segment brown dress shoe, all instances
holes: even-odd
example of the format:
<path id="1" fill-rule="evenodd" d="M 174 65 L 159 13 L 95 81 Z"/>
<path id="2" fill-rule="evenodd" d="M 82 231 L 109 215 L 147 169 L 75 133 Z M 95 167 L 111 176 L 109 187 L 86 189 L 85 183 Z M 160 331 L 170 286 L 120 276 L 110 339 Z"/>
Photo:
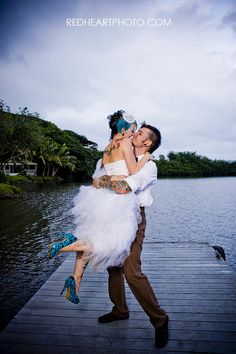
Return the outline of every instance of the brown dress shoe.
<path id="1" fill-rule="evenodd" d="M 121 316 L 119 316 L 115 315 L 111 312 L 106 314 L 102 316 L 101 315 L 98 319 L 98 322 L 103 323 L 107 323 L 119 320 L 125 320 L 129 318 L 129 314 Z"/>
<path id="2" fill-rule="evenodd" d="M 159 348 L 164 347 L 168 340 L 168 325 L 169 319 L 168 315 L 167 315 L 165 323 L 160 327 L 159 328 L 155 328 L 155 346 Z"/>

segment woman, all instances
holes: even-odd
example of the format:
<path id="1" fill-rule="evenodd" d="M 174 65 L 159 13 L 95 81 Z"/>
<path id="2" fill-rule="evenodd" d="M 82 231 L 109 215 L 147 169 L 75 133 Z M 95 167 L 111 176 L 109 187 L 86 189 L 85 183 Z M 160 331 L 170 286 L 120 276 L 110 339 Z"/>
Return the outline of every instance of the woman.
<path id="1" fill-rule="evenodd" d="M 77 294 L 84 270 L 89 261 L 95 270 L 104 270 L 110 267 L 118 266 L 122 266 L 129 254 L 131 245 L 135 238 L 140 220 L 139 205 L 136 196 L 133 192 L 124 195 L 120 195 L 106 189 L 97 189 L 92 186 L 82 186 L 78 194 L 74 200 L 75 205 L 72 210 L 75 220 L 76 227 L 73 234 L 67 234 L 63 241 L 51 244 L 48 255 L 50 259 L 59 252 L 77 251 L 79 258 L 79 270 L 76 271 L 76 280 L 73 275 L 66 279 L 65 285 L 61 294 L 67 288 L 66 298 L 75 303 L 80 302 Z M 137 127 L 137 123 L 133 117 L 129 116 L 123 111 L 118 111 L 112 115 L 108 116 L 111 133 L 111 141 L 105 149 L 103 154 L 102 163 L 107 175 L 111 175 L 113 180 L 123 179 L 129 175 L 138 172 L 150 158 L 150 154 L 146 153 L 140 161 L 136 162 L 131 140 L 130 139 L 134 133 Z"/>

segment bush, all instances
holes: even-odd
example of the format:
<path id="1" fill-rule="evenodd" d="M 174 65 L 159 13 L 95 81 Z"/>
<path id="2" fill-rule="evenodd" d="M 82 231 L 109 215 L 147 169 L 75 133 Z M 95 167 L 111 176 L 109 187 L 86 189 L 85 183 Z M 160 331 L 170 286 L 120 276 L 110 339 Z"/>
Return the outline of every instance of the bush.
<path id="1" fill-rule="evenodd" d="M 15 184 L 31 183 L 46 184 L 54 184 L 63 182 L 63 179 L 59 177 L 43 176 L 26 176 L 18 175 L 16 176 L 10 176 L 9 179 L 10 183 Z"/>
<path id="2" fill-rule="evenodd" d="M 36 183 L 43 184 L 53 184 L 62 183 L 63 181 L 63 179 L 59 177 L 43 176 L 30 176 L 26 177 L 31 181 Z"/>
<path id="3" fill-rule="evenodd" d="M 18 175 L 14 176 L 9 176 L 9 181 L 11 184 L 15 184 L 26 183 L 28 182 L 28 177 L 26 176 L 21 175 Z"/>
<path id="4" fill-rule="evenodd" d="M 0 183 L 0 199 L 14 198 L 15 196 L 21 192 L 21 189 L 12 185 Z"/>

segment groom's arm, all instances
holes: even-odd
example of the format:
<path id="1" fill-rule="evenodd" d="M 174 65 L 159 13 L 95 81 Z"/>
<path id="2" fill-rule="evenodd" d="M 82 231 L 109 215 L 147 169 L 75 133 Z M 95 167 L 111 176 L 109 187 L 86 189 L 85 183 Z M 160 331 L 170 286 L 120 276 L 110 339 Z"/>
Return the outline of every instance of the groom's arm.
<path id="1" fill-rule="evenodd" d="M 118 194 L 125 194 L 131 192 L 131 189 L 129 185 L 125 180 L 115 181 L 111 181 L 111 176 L 109 176 L 105 175 L 106 172 L 104 168 L 101 167 L 101 163 L 102 159 L 99 159 L 96 165 L 96 168 L 92 176 L 93 180 L 93 186 L 96 188 L 104 188 L 109 189 L 113 191 Z"/>
<path id="2" fill-rule="evenodd" d="M 113 191 L 118 194 L 126 194 L 130 192 L 132 190 L 129 185 L 125 180 L 117 181 L 113 181 L 111 180 L 111 176 L 104 175 L 98 179 L 95 179 L 93 182 L 93 186 L 97 188 L 105 188 Z"/>
<path id="3" fill-rule="evenodd" d="M 120 181 L 111 181 L 111 176 L 103 176 L 93 182 L 94 187 L 99 188 L 106 188 L 111 190 L 119 194 L 126 194 L 132 191 L 137 192 L 144 190 L 149 186 L 149 187 L 156 183 L 157 179 L 157 165 L 152 161 L 148 161 L 145 165 L 139 172 L 124 179 Z"/>

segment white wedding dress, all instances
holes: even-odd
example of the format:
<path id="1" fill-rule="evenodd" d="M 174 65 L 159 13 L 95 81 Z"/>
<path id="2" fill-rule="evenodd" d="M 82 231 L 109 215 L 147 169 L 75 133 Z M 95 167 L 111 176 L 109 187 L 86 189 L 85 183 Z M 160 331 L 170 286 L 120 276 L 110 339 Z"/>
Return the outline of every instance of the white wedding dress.
<path id="1" fill-rule="evenodd" d="M 91 252 L 89 255 L 90 263 L 95 271 L 101 271 L 113 266 L 122 266 L 129 254 L 131 245 L 135 238 L 138 225 L 141 220 L 139 204 L 135 193 L 131 192 L 124 194 L 118 194 L 110 190 L 103 188 L 97 189 L 92 186 L 81 186 L 78 194 L 74 199 L 74 206 L 72 210 L 76 227 L 73 233 L 78 240 L 85 241 L 91 247 Z M 124 159 L 103 165 L 107 175 L 129 175 Z"/>

